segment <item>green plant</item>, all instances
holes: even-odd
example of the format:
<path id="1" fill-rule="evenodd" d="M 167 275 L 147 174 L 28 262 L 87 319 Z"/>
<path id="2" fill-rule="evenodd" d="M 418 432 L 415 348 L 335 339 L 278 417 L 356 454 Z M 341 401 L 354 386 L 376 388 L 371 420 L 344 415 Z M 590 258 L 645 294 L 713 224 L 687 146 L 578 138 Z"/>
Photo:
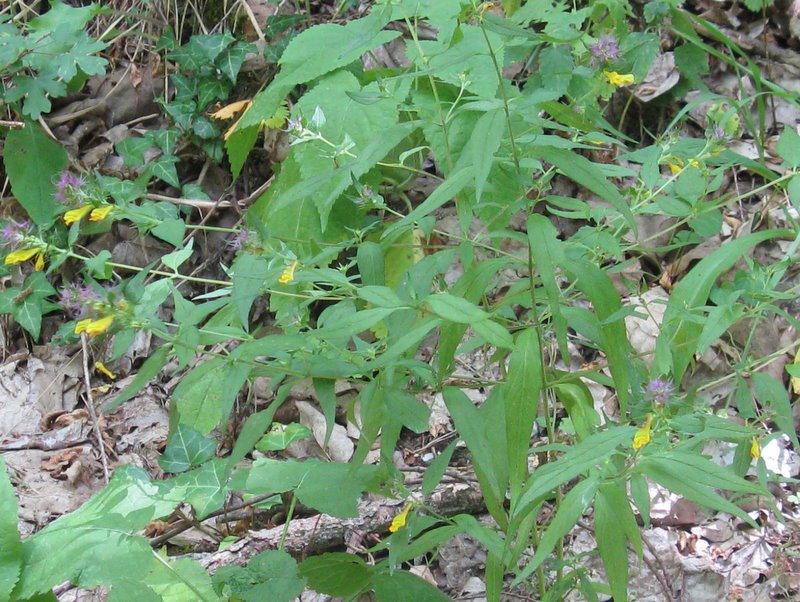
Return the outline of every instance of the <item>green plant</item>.
<path id="1" fill-rule="evenodd" d="M 543 599 L 578 587 L 588 599 L 602 593 L 627 600 L 629 548 L 641 559 L 640 521 L 650 524 L 648 481 L 753 524 L 735 500 L 745 494 L 768 496 L 766 466 L 757 452 L 769 421 L 796 441 L 788 395 L 780 380 L 752 371 L 764 360 L 746 348 L 729 377 L 739 385 L 733 400 L 744 425 L 712 412 L 697 391 L 684 386 L 696 356 L 737 323 L 777 314 L 797 323 L 779 304 L 797 290 L 777 291 L 787 269 L 795 263 L 799 226 L 786 211 L 791 229 L 756 231 L 725 243 L 688 271 L 669 296 L 653 357 L 639 357 L 629 341 L 624 319 L 637 311 L 624 303 L 610 276 L 634 256 L 685 249 L 720 233 L 724 205 L 739 199 L 720 192 L 725 171 L 744 165 L 764 178 L 763 189 L 785 189 L 797 207 L 798 136 L 787 129 L 777 145 L 787 171 L 780 175 L 727 149 L 726 142 L 739 135 L 740 105 L 716 97 L 704 138 L 680 135 L 681 116 L 649 143 L 636 146 L 606 114 L 609 97 L 645 76 L 660 47 L 658 33 L 629 31 L 624 7 L 598 2 L 574 11 L 561 4 L 507 2 L 504 18 L 471 1 L 384 2 L 344 25 L 319 24 L 293 37 L 280 56 L 278 75 L 259 93 L 228 136 L 225 149 L 236 176 L 263 128 L 285 129 L 293 145 L 268 191 L 247 211 L 246 226 L 234 234 L 237 253 L 224 281 L 184 276 L 178 269 L 195 249 L 182 241 L 188 225 L 172 205 L 139 200 L 153 176 L 178 186 L 174 165 L 175 131 L 156 132 L 121 146 L 130 163 L 138 163 L 154 142 L 165 152 L 135 183 L 100 177 L 45 186 L 20 199 L 36 228 L 9 221 L 7 266 L 32 260 L 52 278 L 65 260 L 83 268 L 84 283 L 61 299 L 83 301 L 84 315 L 62 327 L 62 337 L 114 335 L 111 357 L 122 355 L 138 329 L 148 329 L 163 342 L 106 410 L 129 400 L 173 358 L 181 370 L 202 355 L 171 394 L 172 430 L 160 466 L 174 475 L 157 483 L 135 468 L 118 470 L 109 486 L 85 506 L 24 541 L 10 535 L 5 570 L 20 575 L 9 591 L 12 600 L 29 600 L 67 579 L 83 587 L 110 584 L 112 600 L 164 596 L 241 600 L 285 596 L 307 584 L 323 593 L 351 598 L 371 589 L 379 600 L 394 600 L 401 591 L 426 599 L 443 599 L 442 594 L 399 567 L 466 532 L 487 548 L 487 597 L 498 601 L 508 581 L 535 589 Z M 229 567 L 210 577 L 192 560 L 170 560 L 137 534 L 144 525 L 188 501 L 198 521 L 221 511 L 231 491 L 256 497 L 291 493 L 292 499 L 333 516 L 352 516 L 363 491 L 410 496 L 390 461 L 402 429 L 424 432 L 430 412 L 417 395 L 441 392 L 460 436 L 467 446 L 492 525 L 465 515 L 441 518 L 418 503 L 374 551 L 373 566 L 353 554 L 332 553 L 298 562 L 278 550 L 258 556 L 246 567 Z M 335 383 L 342 380 L 360 384 L 360 438 L 350 464 L 258 458 L 248 467 L 239 464 L 255 448 L 275 451 L 292 437 L 263 437 L 293 384 L 311 380 L 331 433 L 337 406 Z M 215 159 L 221 135 L 204 114 L 210 102 L 227 98 L 239 69 L 223 68 L 247 49 L 227 35 L 197 37 L 169 54 L 185 71 L 173 79 L 179 94 L 164 110 Z M 111 220 L 125 220 L 177 247 L 162 259 L 165 270 L 126 266 L 75 252 L 75 242 Z M 54 311 L 52 286 L 39 270 L 0 297 L 0 307 L 36 337 L 42 312 Z M 268 377 L 276 401 L 248 417 L 228 458 L 215 457 L 214 434 L 226 429 L 240 388 L 255 377 Z M 593 583 L 561 542 L 590 510 L 607 583 Z M 485 347 L 499 376 L 475 378 L 490 393 L 479 408 L 451 381 L 457 356 Z M 364 70 L 359 58 L 401 35 L 394 23 L 405 27 L 408 68 Z M 438 186 L 419 206 L 411 205 L 398 174 L 421 175 L 421 156 L 429 154 L 436 163 Z M 756 246 L 776 239 L 793 240 L 780 263 L 762 267 L 752 260 L 729 281 L 719 280 Z M 66 160 L 33 124 L 14 134 L 46 149 L 44 168 L 55 182 Z M 674 218 L 660 247 L 638 237 L 639 219 L 656 214 Z M 602 353 L 602 365 L 575 371 L 562 369 L 577 341 Z M 613 388 L 619 405 L 617 416 L 600 416 L 586 381 Z M 719 466 L 702 454 L 709 440 L 726 441 L 737 448 L 733 466 Z M 249 319 L 254 301 L 266 294 L 279 332 L 269 333 Z M 568 178 L 603 202 L 555 194 L 555 178 Z M 427 471 L 422 494 L 429 495 L 447 468 L 447 451 Z M 440 228 L 434 213 L 453 200 L 457 230 Z M 34 176 L 5 157 L 14 192 Z M 563 238 L 543 212 L 577 222 L 574 235 Z M 663 2 L 680 34 L 697 43 L 684 26 L 691 17 Z M 534 448 L 540 464 L 531 471 L 531 434 L 538 423 L 548 442 Z M 188 300 L 178 285 L 188 281 L 214 288 Z M 425 363 L 416 354 L 436 333 L 435 362 Z M 0 486 L 3 515 L 16 513 L 8 484 Z M 381 465 L 364 465 L 364 459 L 379 439 Z M 156 312 L 167 300 L 176 308 L 172 323 Z M 422 22 L 437 31 L 435 39 L 420 39 Z M 596 149 L 615 150 L 614 162 L 599 160 Z M 504 71 L 516 63 L 524 66 L 514 81 Z M 755 459 L 757 482 L 742 478 Z M 121 270 L 140 271 L 132 280 L 113 276 Z M 98 567 L 87 550 L 110 559 Z M 700 71 L 689 60 L 686 78 Z M 624 282 L 637 293 L 642 282 Z"/>

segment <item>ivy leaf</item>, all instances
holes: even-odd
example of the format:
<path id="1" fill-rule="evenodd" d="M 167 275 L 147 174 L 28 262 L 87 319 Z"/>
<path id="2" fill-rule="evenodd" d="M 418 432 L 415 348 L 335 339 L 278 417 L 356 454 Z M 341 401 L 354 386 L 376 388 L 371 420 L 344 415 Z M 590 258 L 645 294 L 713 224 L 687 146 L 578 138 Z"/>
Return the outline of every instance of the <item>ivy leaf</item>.
<path id="1" fill-rule="evenodd" d="M 177 476 L 174 480 L 175 485 L 185 490 L 185 500 L 192 505 L 197 515 L 201 519 L 223 506 L 228 492 L 227 488 L 228 478 L 228 459 L 216 458 L 191 471 Z"/>
<path id="2" fill-rule="evenodd" d="M 102 42 L 94 41 L 84 33 L 78 40 L 73 43 L 67 51 L 54 58 L 53 65 L 59 77 L 65 82 L 69 82 L 77 75 L 79 70 L 84 74 L 88 76 L 104 74 L 107 63 L 106 59 L 92 55 L 104 49 L 106 45 Z"/>
<path id="3" fill-rule="evenodd" d="M 207 438 L 186 424 L 179 424 L 169 438 L 166 449 L 159 460 L 159 464 L 165 472 L 175 473 L 184 472 L 193 466 L 197 466 L 214 456 L 216 449 L 216 443 L 211 439 Z"/>

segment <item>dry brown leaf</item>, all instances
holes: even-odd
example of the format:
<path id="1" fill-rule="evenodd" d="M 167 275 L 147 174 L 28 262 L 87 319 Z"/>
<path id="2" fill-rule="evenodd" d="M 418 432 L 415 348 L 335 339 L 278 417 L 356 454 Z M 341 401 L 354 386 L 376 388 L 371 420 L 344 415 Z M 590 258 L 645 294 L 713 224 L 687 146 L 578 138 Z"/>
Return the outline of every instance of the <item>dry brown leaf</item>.
<path id="1" fill-rule="evenodd" d="M 210 115 L 212 118 L 220 120 L 229 119 L 233 117 L 241 111 L 247 108 L 252 104 L 252 100 L 248 99 L 238 101 L 227 105 L 218 110 Z"/>

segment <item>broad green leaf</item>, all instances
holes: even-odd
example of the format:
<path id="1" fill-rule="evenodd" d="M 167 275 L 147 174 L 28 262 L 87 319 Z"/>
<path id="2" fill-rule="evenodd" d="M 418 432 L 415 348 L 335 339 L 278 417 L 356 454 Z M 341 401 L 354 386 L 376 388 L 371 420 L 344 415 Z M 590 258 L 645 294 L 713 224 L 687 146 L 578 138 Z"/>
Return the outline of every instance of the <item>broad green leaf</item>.
<path id="1" fill-rule="evenodd" d="M 800 166 L 800 135 L 792 128 L 786 128 L 781 134 L 776 146 L 776 150 L 781 157 L 787 163 L 788 167 L 794 169 Z"/>
<path id="2" fill-rule="evenodd" d="M 181 219 L 166 219 L 150 230 L 151 234 L 169 243 L 175 247 L 181 247 L 186 228 L 185 222 Z"/>
<path id="3" fill-rule="evenodd" d="M 273 272 L 277 272 L 277 269 L 270 270 L 269 266 L 265 258 L 247 253 L 241 253 L 236 259 L 231 267 L 233 273 L 231 301 L 236 306 L 241 324 L 248 328 L 250 310 L 254 301 L 263 292 L 268 276 Z"/>
<path id="4" fill-rule="evenodd" d="M 541 498 L 548 495 L 561 485 L 605 461 L 620 445 L 630 445 L 636 430 L 635 426 L 615 426 L 607 430 L 596 433 L 574 445 L 559 459 L 538 468 L 531 476 L 513 510 L 513 515 L 524 515 Z"/>
<path id="5" fill-rule="evenodd" d="M 154 561 L 148 540 L 136 534 L 151 520 L 168 515 L 183 498 L 181 490 L 170 491 L 165 484 L 152 482 L 143 470 L 128 466 L 117 469 L 107 487 L 77 510 L 60 518 L 23 542 L 24 564 L 25 568 L 14 591 L 16 599 L 24 600 L 67 580 L 86 589 L 102 584 L 113 585 L 117 580 L 142 579 Z"/>
<path id="6" fill-rule="evenodd" d="M 204 569 L 197 560 L 186 558 L 170 560 L 163 558 L 163 562 L 154 562 L 152 570 L 143 581 L 156 593 L 163 602 L 184 602 L 188 600 L 195 600 L 203 602 L 215 602 L 220 600 L 213 590 L 210 576 Z"/>
<path id="7" fill-rule="evenodd" d="M 600 481 L 596 474 L 582 480 L 569 491 L 558 506 L 555 517 L 540 538 L 538 547 L 536 548 L 534 556 L 514 580 L 514 584 L 519 584 L 537 569 L 550 555 L 560 540 L 568 534 L 577 523 L 592 502 L 600 485 Z"/>
<path id="8" fill-rule="evenodd" d="M 714 283 L 724 272 L 732 267 L 740 257 L 758 244 L 767 240 L 788 234 L 782 230 L 769 230 L 750 234 L 726 243 L 702 259 L 677 285 L 670 296 L 657 341 L 655 362 L 659 372 L 663 374 L 671 373 L 675 382 L 680 382 L 696 351 L 703 324 L 694 320 L 686 319 L 685 315 L 704 306 Z"/>
<path id="9" fill-rule="evenodd" d="M 233 450 L 228 460 L 227 472 L 230 474 L 237 463 L 243 459 L 255 446 L 257 442 L 265 432 L 268 426 L 271 422 L 275 412 L 280 405 L 289 393 L 289 388 L 285 386 L 280 388 L 274 401 L 265 409 L 250 415 L 247 419 L 238 436 Z"/>
<path id="10" fill-rule="evenodd" d="M 243 116 L 226 143 L 232 162 L 232 172 L 238 176 L 248 151 L 247 143 L 256 139 L 252 131 L 256 132 L 262 120 L 267 119 L 275 113 L 285 98 L 297 84 L 306 83 L 357 60 L 361 55 L 398 37 L 400 32 L 381 31 L 388 22 L 388 15 L 383 11 L 373 11 L 367 17 L 350 21 L 346 25 L 324 24 L 310 28 L 294 37 L 284 51 L 280 59 L 280 71 L 267 88 L 254 97 L 253 103 Z"/>
<path id="11" fill-rule="evenodd" d="M 172 395 L 171 405 L 177 413 L 179 423 L 188 425 L 203 435 L 208 434 L 226 418 L 238 393 L 249 374 L 251 367 L 243 362 L 227 361 L 220 358 L 214 358 L 198 365 L 181 380 Z"/>
<path id="12" fill-rule="evenodd" d="M 18 530 L 17 500 L 2 456 L 0 456 L 0 602 L 8 602 L 12 591 L 21 573 L 23 556 L 23 549 Z"/>
<path id="13" fill-rule="evenodd" d="M 311 507 L 334 516 L 345 517 L 357 516 L 357 502 L 362 492 L 374 486 L 382 476 L 378 466 L 353 466 L 346 464 L 329 462 L 309 461 L 302 462 L 293 460 L 280 461 L 269 459 L 257 459 L 249 470 L 241 470 L 234 474 L 231 488 L 256 495 L 267 493 L 280 493 L 293 490 L 300 501 Z M 331 491 L 336 491 L 336 495 L 331 495 Z"/>
<path id="14" fill-rule="evenodd" d="M 509 364 L 507 378 L 504 388 L 506 427 L 509 469 L 512 499 L 517 499 L 528 473 L 528 458 L 533 426 L 539 411 L 541 394 L 544 380 L 541 342 L 536 328 L 531 327 L 523 331 L 517 336 Z"/>
<path id="15" fill-rule="evenodd" d="M 159 459 L 159 464 L 165 472 L 174 473 L 184 472 L 190 468 L 201 464 L 214 456 L 216 449 L 216 442 L 204 436 L 186 424 L 179 424 L 168 440 L 166 449 Z"/>
<path id="16" fill-rule="evenodd" d="M 300 576 L 298 566 L 295 560 L 285 552 L 278 550 L 268 550 L 253 557 L 245 567 L 231 565 L 220 568 L 214 575 L 212 579 L 220 591 L 225 585 L 241 602 L 261 602 L 267 600 L 271 602 L 290 602 L 302 593 L 305 586 L 304 579 Z"/>
<path id="17" fill-rule="evenodd" d="M 781 381 L 770 375 L 762 372 L 756 372 L 751 376 L 756 396 L 763 407 L 771 409 L 774 413 L 774 420 L 777 425 L 791 440 L 796 449 L 800 449 L 800 445 L 795 427 L 792 405 L 786 388 Z"/>
<path id="18" fill-rule="evenodd" d="M 434 586 L 416 575 L 403 570 L 395 570 L 391 572 L 377 572 L 372 579 L 372 586 L 377 602 L 397 602 L 403 600 L 414 600 L 436 602 L 447 602 L 451 599 Z"/>
<path id="19" fill-rule="evenodd" d="M 172 348 L 168 345 L 163 345 L 156 348 L 152 355 L 144 362 L 131 382 L 110 402 L 103 407 L 104 411 L 109 412 L 120 406 L 121 404 L 135 396 L 145 385 L 157 375 L 166 364 L 169 353 Z"/>
<path id="20" fill-rule="evenodd" d="M 162 256 L 161 261 L 166 266 L 177 272 L 177 269 L 193 254 L 193 244 L 195 239 L 193 237 L 184 248 L 176 250 L 166 255 Z"/>
<path id="21" fill-rule="evenodd" d="M 353 554 L 334 552 L 312 557 L 302 562 L 299 567 L 300 573 L 308 582 L 311 587 L 318 592 L 335 596 L 350 597 L 354 596 L 368 588 L 372 578 L 369 568 L 360 557 Z"/>
<path id="22" fill-rule="evenodd" d="M 6 136 L 4 151 L 4 162 L 14 195 L 26 211 L 34 223 L 43 226 L 50 225 L 61 208 L 60 204 L 55 200 L 56 182 L 59 173 L 67 167 L 68 163 L 67 153 L 61 146 L 45 135 L 37 125 L 28 122 L 23 129 L 11 129 Z"/>

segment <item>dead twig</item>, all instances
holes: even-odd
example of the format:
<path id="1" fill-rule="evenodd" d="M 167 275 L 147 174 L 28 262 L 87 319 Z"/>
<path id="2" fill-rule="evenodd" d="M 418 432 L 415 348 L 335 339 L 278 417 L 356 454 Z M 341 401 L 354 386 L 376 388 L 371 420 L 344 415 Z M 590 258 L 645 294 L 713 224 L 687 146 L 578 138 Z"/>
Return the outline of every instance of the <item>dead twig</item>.
<path id="1" fill-rule="evenodd" d="M 86 391 L 86 401 L 87 409 L 92 420 L 94 430 L 97 440 L 103 468 L 105 484 L 109 483 L 109 472 L 107 456 L 103 437 L 91 390 L 91 383 L 89 367 L 89 354 L 88 337 L 86 333 L 82 331 L 81 336 L 81 340 L 83 356 L 83 368 L 84 380 Z"/>

